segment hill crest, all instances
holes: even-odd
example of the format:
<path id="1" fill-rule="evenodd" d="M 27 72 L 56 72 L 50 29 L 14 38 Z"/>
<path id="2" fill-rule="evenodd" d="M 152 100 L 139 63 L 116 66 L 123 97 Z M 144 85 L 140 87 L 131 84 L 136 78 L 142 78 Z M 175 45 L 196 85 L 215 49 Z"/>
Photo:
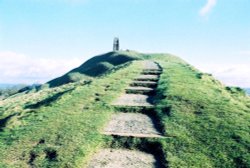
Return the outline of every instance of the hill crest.
<path id="1" fill-rule="evenodd" d="M 88 60 L 78 67 L 70 71 L 64 75 L 48 82 L 46 83 L 51 87 L 59 86 L 65 84 L 72 82 L 76 82 L 85 79 L 96 77 L 103 75 L 109 71 L 111 71 L 116 68 L 120 65 L 127 63 L 134 60 L 138 60 L 141 59 L 139 53 L 131 51 L 130 52 L 122 51 L 118 51 L 114 52 L 110 52 L 100 55 L 94 57 Z"/>

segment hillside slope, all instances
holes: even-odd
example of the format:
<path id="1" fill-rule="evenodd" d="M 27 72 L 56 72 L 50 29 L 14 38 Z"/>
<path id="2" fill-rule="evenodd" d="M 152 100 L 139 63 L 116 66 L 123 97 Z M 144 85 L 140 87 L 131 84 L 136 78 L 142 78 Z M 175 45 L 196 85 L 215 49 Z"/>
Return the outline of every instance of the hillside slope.
<path id="1" fill-rule="evenodd" d="M 121 57 L 113 57 L 122 54 L 114 53 L 99 57 L 85 63 L 77 69 L 71 71 L 62 77 L 49 82 L 52 87 L 28 93 L 22 93 L 8 98 L 0 102 L 0 167 L 85 167 L 95 152 L 108 145 L 132 149 L 140 149 L 146 144 L 157 144 L 167 167 L 250 167 L 250 137 L 249 133 L 250 121 L 250 100 L 240 88 L 234 88 L 226 87 L 210 75 L 201 72 L 179 58 L 168 54 L 144 54 L 132 52 L 123 52 Z M 158 63 L 163 70 L 156 89 L 156 96 L 154 101 L 156 108 L 156 118 L 163 134 L 167 138 L 157 139 L 153 138 L 148 140 L 142 138 L 130 137 L 126 139 L 115 136 L 111 138 L 101 134 L 102 131 L 116 109 L 110 104 L 123 93 L 126 86 L 142 71 L 142 62 L 137 60 L 152 60 Z M 101 72 L 93 68 L 100 63 L 109 63 L 108 68 Z M 70 74 L 80 74 L 85 76 L 74 80 L 70 79 Z M 120 143 L 114 144 L 114 139 Z M 153 150 L 154 146 L 148 148 Z"/>

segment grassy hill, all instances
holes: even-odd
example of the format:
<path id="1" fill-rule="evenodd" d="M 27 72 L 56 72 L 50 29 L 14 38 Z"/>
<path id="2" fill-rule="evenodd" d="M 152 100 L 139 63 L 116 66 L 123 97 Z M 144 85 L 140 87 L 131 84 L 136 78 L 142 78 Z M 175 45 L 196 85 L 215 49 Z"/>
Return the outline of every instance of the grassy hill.
<path id="1" fill-rule="evenodd" d="M 118 51 L 120 52 L 110 52 L 102 55 L 96 56 L 82 64 L 82 65 L 72 70 L 64 75 L 60 77 L 50 81 L 47 83 L 50 87 L 54 87 L 62 85 L 68 83 L 79 81 L 84 79 L 88 79 L 91 77 L 97 77 L 116 69 L 118 66 L 131 61 L 140 59 L 140 54 L 132 51 L 128 52 Z"/>
<path id="2" fill-rule="evenodd" d="M 122 52 L 113 52 L 95 57 L 63 76 L 49 82 L 50 88 L 45 87 L 38 91 L 20 93 L 0 101 L 0 167 L 84 167 L 95 151 L 110 143 L 110 139 L 102 135 L 101 131 L 112 115 L 117 110 L 109 104 L 120 95 L 128 84 L 138 75 L 142 68 L 140 60 L 153 60 L 159 63 L 163 70 L 157 89 L 157 96 L 155 100 L 157 116 L 164 134 L 168 138 L 160 139 L 151 139 L 150 142 L 160 144 L 163 155 L 168 167 L 250 167 L 250 137 L 249 133 L 250 117 L 250 98 L 244 95 L 243 89 L 226 87 L 210 75 L 201 72 L 179 58 L 168 54 L 144 54 L 124 51 Z M 133 138 L 125 144 L 135 149 L 138 143 L 148 143 L 138 138 Z"/>

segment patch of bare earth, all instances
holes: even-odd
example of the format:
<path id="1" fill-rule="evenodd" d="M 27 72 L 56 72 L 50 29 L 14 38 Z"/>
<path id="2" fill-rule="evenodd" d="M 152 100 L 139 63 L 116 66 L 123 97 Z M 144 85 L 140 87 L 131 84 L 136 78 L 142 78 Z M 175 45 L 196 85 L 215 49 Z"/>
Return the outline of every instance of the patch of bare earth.
<path id="1" fill-rule="evenodd" d="M 102 150 L 95 154 L 95 155 L 91 161 L 87 168 L 154 168 L 158 167 L 157 162 L 153 155 L 151 154 L 133 150 L 119 149 L 102 149 Z"/>

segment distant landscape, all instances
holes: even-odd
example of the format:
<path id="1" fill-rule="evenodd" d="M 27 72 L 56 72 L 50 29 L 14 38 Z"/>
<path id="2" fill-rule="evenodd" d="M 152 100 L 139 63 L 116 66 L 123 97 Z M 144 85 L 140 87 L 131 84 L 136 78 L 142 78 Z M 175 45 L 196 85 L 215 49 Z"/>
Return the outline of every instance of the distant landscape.
<path id="1" fill-rule="evenodd" d="M 250 95 L 250 88 L 247 88 L 245 89 L 248 95 Z"/>
<path id="2" fill-rule="evenodd" d="M 0 84 L 0 89 L 4 89 L 9 88 L 16 85 L 17 84 L 2 84 L 4 83 Z"/>
<path id="3" fill-rule="evenodd" d="M 6 98 L 19 92 L 21 92 L 34 89 L 35 88 L 39 85 L 37 84 L 30 85 L 20 84 L 2 84 L 4 83 L 0 84 L 0 100 Z"/>

